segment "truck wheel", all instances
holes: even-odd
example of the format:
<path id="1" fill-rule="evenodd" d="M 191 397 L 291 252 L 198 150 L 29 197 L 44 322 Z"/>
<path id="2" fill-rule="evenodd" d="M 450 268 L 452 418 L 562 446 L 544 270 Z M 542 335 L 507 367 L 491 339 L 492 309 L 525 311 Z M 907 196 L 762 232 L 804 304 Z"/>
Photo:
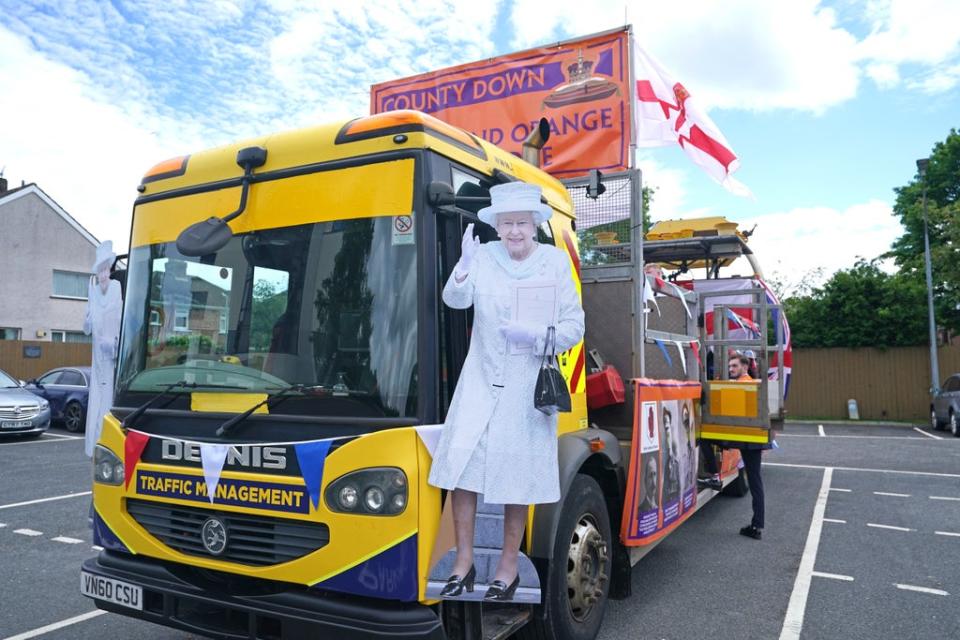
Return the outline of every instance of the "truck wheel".
<path id="1" fill-rule="evenodd" d="M 737 478 L 729 484 L 721 491 L 722 495 L 733 497 L 744 497 L 749 491 L 749 486 L 747 480 L 745 469 L 739 469 Z"/>
<path id="2" fill-rule="evenodd" d="M 606 502 L 600 487 L 593 478 L 579 473 L 573 481 L 562 508 L 554 545 L 554 558 L 546 585 L 542 586 L 543 604 L 535 608 L 532 621 L 518 632 L 518 637 L 524 640 L 592 640 L 599 633 L 609 593 L 613 542 Z"/>
<path id="3" fill-rule="evenodd" d="M 931 427 L 935 430 L 943 430 L 945 425 L 944 422 L 940 421 L 937 417 L 935 409 L 931 408 L 931 419 L 930 417 Z"/>
<path id="4" fill-rule="evenodd" d="M 83 409 L 79 402 L 73 401 L 68 403 L 64 411 L 64 425 L 67 431 L 75 433 L 82 431 L 84 429 L 85 417 Z"/>

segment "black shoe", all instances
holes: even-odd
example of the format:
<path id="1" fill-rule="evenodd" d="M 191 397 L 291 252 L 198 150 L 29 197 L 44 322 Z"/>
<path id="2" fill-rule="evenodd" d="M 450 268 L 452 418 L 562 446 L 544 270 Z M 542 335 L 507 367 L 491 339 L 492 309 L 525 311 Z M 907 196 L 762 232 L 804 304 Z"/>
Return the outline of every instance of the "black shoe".
<path id="1" fill-rule="evenodd" d="M 465 589 L 471 594 L 474 590 L 474 585 L 476 573 L 475 565 L 471 565 L 470 569 L 465 576 L 461 577 L 457 575 L 451 575 L 448 579 L 446 584 L 439 595 L 442 597 L 455 597 L 460 596 Z"/>
<path id="2" fill-rule="evenodd" d="M 494 580 L 488 589 L 483 600 L 494 601 L 509 601 L 513 599 L 513 596 L 519 585 L 520 579 L 518 574 L 508 587 L 502 580 Z"/>
<path id="3" fill-rule="evenodd" d="M 713 476 L 706 478 L 698 478 L 697 482 L 698 488 L 708 488 L 717 491 L 721 491 L 723 487 L 721 479 L 717 476 Z"/>
<path id="4" fill-rule="evenodd" d="M 762 538 L 762 530 L 756 527 L 751 524 L 747 526 L 740 529 L 739 533 L 744 536 L 759 540 Z"/>

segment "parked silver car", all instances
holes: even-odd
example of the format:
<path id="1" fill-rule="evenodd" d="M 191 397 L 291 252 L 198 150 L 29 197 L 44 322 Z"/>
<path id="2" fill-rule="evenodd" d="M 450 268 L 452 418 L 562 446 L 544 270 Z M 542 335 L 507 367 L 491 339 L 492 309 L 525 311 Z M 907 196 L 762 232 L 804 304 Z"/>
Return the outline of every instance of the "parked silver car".
<path id="1" fill-rule="evenodd" d="M 951 376 L 945 380 L 939 392 L 935 392 L 931 405 L 931 422 L 934 429 L 940 430 L 947 426 L 952 434 L 956 437 L 960 437 L 960 373 Z"/>
<path id="2" fill-rule="evenodd" d="M 48 401 L 33 394 L 23 388 L 18 380 L 0 370 L 0 435 L 23 435 L 31 437 L 37 437 L 49 428 L 51 415 Z"/>

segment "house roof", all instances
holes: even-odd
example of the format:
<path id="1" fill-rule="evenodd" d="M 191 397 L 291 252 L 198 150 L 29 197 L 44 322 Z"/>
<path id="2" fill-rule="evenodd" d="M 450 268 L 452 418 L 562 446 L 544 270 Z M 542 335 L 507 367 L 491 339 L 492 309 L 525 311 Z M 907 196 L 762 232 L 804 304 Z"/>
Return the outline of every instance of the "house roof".
<path id="1" fill-rule="evenodd" d="M 30 183 L 25 185 L 8 190 L 0 195 L 0 206 L 16 200 L 29 194 L 34 194 L 43 201 L 66 222 L 95 247 L 100 245 L 100 241 L 87 230 L 76 220 L 71 216 L 55 201 L 38 186 L 34 183 Z"/>

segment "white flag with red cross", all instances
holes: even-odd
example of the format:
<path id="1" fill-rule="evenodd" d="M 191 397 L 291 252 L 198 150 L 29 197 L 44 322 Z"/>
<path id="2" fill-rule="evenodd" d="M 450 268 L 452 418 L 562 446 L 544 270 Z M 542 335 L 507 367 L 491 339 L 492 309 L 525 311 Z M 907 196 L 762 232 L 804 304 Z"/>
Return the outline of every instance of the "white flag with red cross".
<path id="1" fill-rule="evenodd" d="M 726 139 L 691 93 L 655 60 L 634 43 L 635 104 L 636 144 L 640 147 L 653 147 L 679 144 L 690 158 L 713 178 L 731 192 L 737 195 L 752 197 L 750 189 L 732 177 L 740 163 Z"/>

